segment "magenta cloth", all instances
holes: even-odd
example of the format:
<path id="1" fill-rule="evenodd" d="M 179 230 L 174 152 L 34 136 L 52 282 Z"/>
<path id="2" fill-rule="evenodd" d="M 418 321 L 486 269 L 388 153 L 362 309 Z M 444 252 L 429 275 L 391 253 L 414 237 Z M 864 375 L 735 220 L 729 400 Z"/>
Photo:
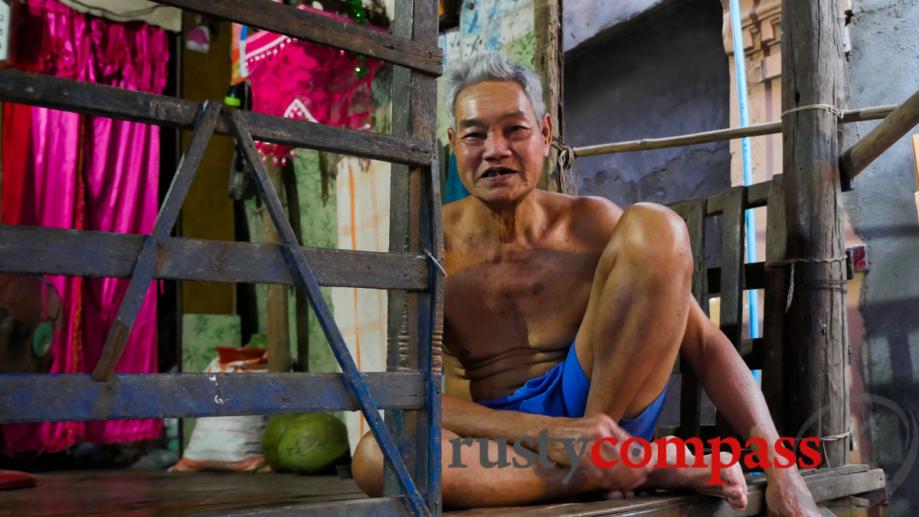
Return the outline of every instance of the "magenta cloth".
<path id="1" fill-rule="evenodd" d="M 32 154 L 26 161 L 22 189 L 24 195 L 18 216 L 19 224 L 125 233 L 150 234 L 157 212 L 159 169 L 159 127 L 40 108 L 32 108 Z M 75 12 L 53 0 L 28 0 L 18 46 L 17 65 L 30 71 L 160 94 L 165 87 L 169 54 L 166 32 L 140 22 L 116 23 Z M 62 300 L 62 320 L 53 337 L 51 373 L 90 373 L 98 360 L 107 334 L 128 285 L 128 279 L 47 276 L 48 280 L 60 291 Z M 3 425 L 4 453 L 10 456 L 63 450 L 80 441 L 110 443 L 152 439 L 161 435 L 162 420 L 148 419 Z M 156 291 L 149 289 L 116 372 L 123 373 L 157 372 Z M 4 220 L 16 218 L 4 212 Z"/>
<path id="2" fill-rule="evenodd" d="M 265 31 L 256 31 L 247 37 L 245 43 L 246 61 L 252 93 L 253 111 L 289 118 L 354 129 L 369 129 L 373 110 L 372 93 L 372 82 L 382 62 L 368 58 L 363 60 L 346 51 Z M 258 142 L 257 146 L 263 157 L 284 160 L 291 147 Z M 347 23 L 348 18 L 300 5 L 300 9 L 306 10 Z M 363 66 L 367 72 L 359 77 L 355 70 L 359 66 Z"/>

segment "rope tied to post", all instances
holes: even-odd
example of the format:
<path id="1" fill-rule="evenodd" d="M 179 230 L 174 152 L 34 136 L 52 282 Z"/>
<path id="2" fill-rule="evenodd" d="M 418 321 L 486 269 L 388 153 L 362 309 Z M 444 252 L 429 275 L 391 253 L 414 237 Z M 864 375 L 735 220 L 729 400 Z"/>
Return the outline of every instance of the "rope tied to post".
<path id="1" fill-rule="evenodd" d="M 769 261 L 765 262 L 765 267 L 770 268 L 790 266 L 789 277 L 789 285 L 786 299 L 785 314 L 789 311 L 793 301 L 795 286 L 795 264 L 821 264 L 844 263 L 848 260 L 845 255 L 842 256 L 823 258 L 794 258 L 781 260 Z M 840 286 L 844 286 L 845 282 L 839 282 Z M 828 287 L 840 287 L 835 284 Z"/>
<path id="2" fill-rule="evenodd" d="M 553 137 L 550 145 L 558 151 L 555 166 L 555 174 L 559 181 L 559 186 L 562 192 L 572 194 L 576 193 L 576 185 L 574 184 L 573 169 L 575 158 L 575 151 L 573 147 L 565 144 L 557 137 Z"/>
<path id="3" fill-rule="evenodd" d="M 849 438 L 852 435 L 851 428 L 843 433 L 831 435 L 820 437 L 821 442 L 821 446 L 824 458 L 826 458 L 828 468 L 833 468 L 832 464 L 830 464 L 828 455 L 826 450 L 825 443 L 828 442 L 833 442 Z"/>
<path id="4" fill-rule="evenodd" d="M 837 106 L 828 104 L 811 104 L 790 109 L 783 112 L 782 113 L 780 118 L 784 119 L 785 116 L 797 112 L 815 110 L 825 110 L 835 115 L 840 120 L 842 120 L 845 112 Z"/>

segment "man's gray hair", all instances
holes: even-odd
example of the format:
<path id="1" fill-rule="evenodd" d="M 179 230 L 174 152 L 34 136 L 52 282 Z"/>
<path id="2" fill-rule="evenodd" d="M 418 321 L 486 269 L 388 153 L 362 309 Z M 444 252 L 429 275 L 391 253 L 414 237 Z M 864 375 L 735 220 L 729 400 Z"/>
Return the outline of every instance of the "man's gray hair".
<path id="1" fill-rule="evenodd" d="M 538 76 L 530 69 L 510 61 L 503 55 L 497 52 L 490 51 L 473 55 L 459 63 L 450 67 L 444 75 L 445 99 L 449 123 L 449 127 L 456 129 L 455 112 L 455 103 L 458 96 L 464 88 L 481 82 L 494 80 L 501 81 L 515 81 L 520 84 L 531 103 L 538 123 L 542 120 L 545 113 L 541 82 Z"/>

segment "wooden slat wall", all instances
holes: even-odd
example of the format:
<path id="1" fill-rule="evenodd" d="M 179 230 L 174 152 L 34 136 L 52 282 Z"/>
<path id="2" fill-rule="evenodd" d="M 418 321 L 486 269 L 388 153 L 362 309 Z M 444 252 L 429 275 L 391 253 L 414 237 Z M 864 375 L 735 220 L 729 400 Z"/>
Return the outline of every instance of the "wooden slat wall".
<path id="1" fill-rule="evenodd" d="M 781 422 L 782 392 L 782 367 L 781 332 L 783 317 L 786 275 L 782 268 L 769 267 L 764 262 L 745 263 L 744 209 L 768 206 L 768 223 L 766 251 L 767 262 L 781 260 L 785 257 L 784 195 L 782 178 L 779 174 L 772 180 L 747 187 L 736 187 L 705 198 L 695 198 L 674 203 L 670 206 L 685 219 L 690 235 L 694 262 L 693 295 L 708 315 L 708 296 L 719 296 L 721 304 L 719 326 L 732 342 L 750 369 L 763 369 L 763 389 L 777 423 Z M 698 436 L 705 433 L 700 424 L 700 388 L 688 365 L 681 363 L 677 369 L 681 375 L 681 405 L 679 435 L 684 436 Z M 744 291 L 750 289 L 765 289 L 764 325 L 766 337 L 755 339 L 742 339 Z M 705 267 L 705 217 L 720 216 L 721 254 L 719 267 Z M 733 434 L 719 414 L 719 433 L 726 435 Z"/>
<path id="2" fill-rule="evenodd" d="M 15 246 L 0 238 L 0 271 L 128 276 L 138 285 L 160 278 L 293 283 L 309 291 L 309 298 L 345 374 L 337 375 L 236 376 L 231 380 L 211 375 L 167 376 L 111 376 L 130 317 L 111 331 L 96 378 L 110 382 L 94 383 L 84 376 L 60 376 L 47 383 L 44 378 L 2 376 L 0 391 L 8 395 L 3 401 L 18 400 L 16 407 L 0 407 L 0 417 L 19 421 L 209 415 L 362 409 L 386 457 L 387 475 L 386 494 L 404 496 L 383 501 L 389 510 L 400 509 L 403 498 L 413 513 L 440 515 L 440 346 L 442 327 L 443 279 L 434 263 L 444 255 L 440 223 L 440 194 L 434 149 L 435 77 L 441 72 L 441 53 L 437 46 L 437 3 L 432 0 L 399 0 L 392 35 L 263 0 L 169 0 L 164 3 L 360 53 L 395 64 L 394 136 L 355 131 L 232 109 L 218 104 L 200 103 L 11 70 L 0 70 L 0 100 L 186 129 L 201 126 L 196 114 L 205 107 L 208 123 L 183 158 L 182 173 L 168 195 L 153 237 L 0 226 L 0 232 L 19 239 Z M 301 248 L 276 192 L 255 153 L 253 139 L 399 163 L 393 170 L 393 254 L 371 254 Z M 197 166 L 196 159 L 214 131 L 233 135 L 253 169 L 262 197 L 283 240 L 282 246 L 172 239 L 168 234 Z M 375 394 L 365 385 L 318 290 L 320 278 L 327 284 L 403 290 L 393 298 L 396 340 L 387 362 L 391 369 L 409 371 L 366 376 L 375 385 L 387 384 Z M 34 407 L 34 397 L 54 393 L 54 387 L 65 390 L 65 399 L 82 409 L 51 411 Z M 57 236 L 68 242 L 78 259 L 62 255 Z M 378 413 L 379 408 L 399 409 L 385 426 Z M 304 390 L 308 385 L 312 396 L 291 403 L 290 393 Z M 316 276 L 309 258 L 329 259 Z M 133 303 L 129 296 L 120 310 L 129 316 Z M 368 505 L 359 505 L 358 514 L 370 511 Z M 184 251 L 187 262 L 173 260 Z M 388 481 L 395 472 L 398 488 Z M 102 266 L 91 258 L 102 254 Z M 100 248 L 90 248 L 93 242 L 107 244 Z M 333 264 L 338 258 L 351 265 Z M 61 407 L 60 400 L 47 407 Z"/>
<path id="3" fill-rule="evenodd" d="M 741 187 L 736 187 L 729 190 L 724 200 L 721 222 L 722 235 L 721 246 L 720 297 L 720 328 L 739 351 L 741 343 L 743 301 L 742 303 L 743 287 L 742 281 L 744 258 L 744 199 L 745 189 Z"/>

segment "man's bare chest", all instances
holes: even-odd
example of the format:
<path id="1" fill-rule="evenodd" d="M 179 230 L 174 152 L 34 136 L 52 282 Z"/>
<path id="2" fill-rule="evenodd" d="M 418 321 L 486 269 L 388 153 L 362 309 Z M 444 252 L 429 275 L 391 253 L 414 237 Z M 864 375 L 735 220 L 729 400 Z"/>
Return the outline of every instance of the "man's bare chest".
<path id="1" fill-rule="evenodd" d="M 460 344 L 474 357 L 479 346 L 495 352 L 495 347 L 514 347 L 551 348 L 561 345 L 577 327 L 585 310 L 598 258 L 596 254 L 554 250 L 531 250 L 498 257 L 479 253 L 448 254 L 445 308 L 448 338 L 455 346 Z"/>

